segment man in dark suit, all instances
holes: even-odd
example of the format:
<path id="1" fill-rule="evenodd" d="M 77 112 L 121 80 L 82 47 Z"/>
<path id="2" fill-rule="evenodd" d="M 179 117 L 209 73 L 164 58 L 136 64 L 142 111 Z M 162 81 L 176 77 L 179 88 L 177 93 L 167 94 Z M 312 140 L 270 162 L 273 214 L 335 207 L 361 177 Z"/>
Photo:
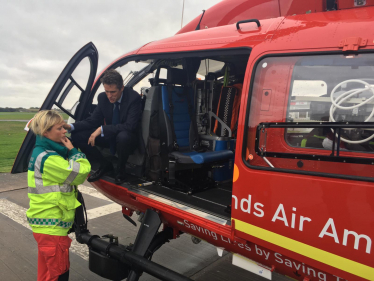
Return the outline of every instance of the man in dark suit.
<path id="1" fill-rule="evenodd" d="M 84 120 L 71 124 L 66 124 L 65 128 L 71 131 L 74 145 L 80 148 L 84 152 L 91 163 L 96 162 L 100 163 L 100 168 L 87 179 L 94 182 L 113 169 L 112 163 L 105 159 L 95 145 L 102 147 L 110 148 L 112 154 L 118 153 L 118 160 L 115 179 L 117 184 L 122 183 L 126 177 L 125 170 L 127 159 L 137 147 L 137 132 L 139 128 L 141 116 L 141 99 L 139 94 L 130 88 L 123 87 L 123 77 L 114 69 L 106 71 L 101 79 L 105 92 L 99 94 L 98 99 L 98 104 L 91 116 Z"/>

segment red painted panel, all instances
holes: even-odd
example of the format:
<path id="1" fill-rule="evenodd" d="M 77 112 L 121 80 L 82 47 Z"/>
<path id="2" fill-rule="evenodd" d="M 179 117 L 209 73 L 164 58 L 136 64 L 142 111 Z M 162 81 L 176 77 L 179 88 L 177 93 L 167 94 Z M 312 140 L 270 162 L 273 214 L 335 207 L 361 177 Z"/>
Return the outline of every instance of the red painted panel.
<path id="1" fill-rule="evenodd" d="M 200 25 L 200 29 L 216 27 L 235 23 L 241 20 L 252 19 L 266 19 L 278 17 L 280 16 L 279 9 L 278 0 L 225 0 L 206 10 Z M 200 20 L 201 14 L 176 33 L 179 34 L 195 30 Z"/>
<path id="2" fill-rule="evenodd" d="M 237 30 L 235 25 L 223 26 L 219 28 L 215 28 L 176 35 L 162 40 L 149 43 L 139 50 L 139 54 L 145 53 L 164 52 L 173 52 L 187 50 L 209 49 L 226 48 L 241 46 L 252 46 L 261 42 L 269 38 L 268 35 L 272 36 L 282 20 L 282 18 L 277 18 L 275 19 L 270 19 L 261 21 L 261 25 L 259 29 L 255 23 L 247 23 L 240 25 L 241 29 Z"/>
<path id="3" fill-rule="evenodd" d="M 144 212 L 146 209 L 151 208 L 159 213 L 163 223 L 177 231 L 191 234 L 227 251 L 237 253 L 248 258 L 256 261 L 270 268 L 274 268 L 277 272 L 291 277 L 297 280 L 304 280 L 305 277 L 318 277 L 322 280 L 329 281 L 336 281 L 336 277 L 326 272 L 322 268 L 317 268 L 307 261 L 302 262 L 285 254 L 281 247 L 274 247 L 274 245 L 264 245 L 261 241 L 244 234 L 248 241 L 239 238 L 238 236 L 244 236 L 237 231 L 234 233 L 231 226 L 227 225 L 222 225 L 162 203 L 158 201 L 130 191 L 125 187 L 118 186 L 100 179 L 99 181 L 92 183 L 95 188 L 119 204 L 128 208 Z M 257 240 L 260 242 L 258 245 Z"/>
<path id="4" fill-rule="evenodd" d="M 351 37 L 359 37 L 368 39 L 368 44 L 372 44 L 374 37 L 374 29 L 372 28 L 374 19 L 374 7 L 367 7 L 369 8 L 352 9 L 311 14 L 288 17 L 283 21 L 280 27 L 275 34 L 271 42 L 274 50 L 302 50 L 308 48 L 337 48 L 342 40 Z"/>
<path id="5" fill-rule="evenodd" d="M 324 1 L 318 0 L 301 1 L 289 0 L 279 0 L 279 1 L 281 16 L 290 16 L 299 14 L 303 14 L 319 12 L 323 12 L 324 10 L 324 4 L 323 6 Z"/>
<path id="6" fill-rule="evenodd" d="M 240 175 L 233 188 L 232 217 L 245 222 L 281 235 L 369 267 L 374 267 L 373 248 L 374 204 L 370 199 L 374 194 L 373 183 L 295 174 L 252 169 L 244 165 L 241 158 L 242 143 L 238 142 L 236 160 Z M 255 139 L 255 127 L 259 121 L 266 122 L 284 122 L 286 105 L 289 91 L 288 86 L 294 58 L 290 57 L 284 59 L 278 67 L 273 67 L 270 60 L 261 61 L 259 65 L 267 75 L 261 75 L 253 81 L 254 85 L 251 101 L 251 116 L 248 133 L 249 137 L 249 149 L 253 148 Z M 260 245 L 334 274 L 348 280 L 364 280 L 359 277 L 288 250 L 281 245 L 269 243 L 245 233 L 239 232 L 239 237 L 252 241 Z M 259 102 L 264 89 L 274 89 L 273 96 L 280 98 L 276 102 L 272 102 L 271 115 L 266 115 L 261 112 Z M 288 145 L 284 143 L 283 129 L 274 130 L 272 139 L 268 139 L 267 147 L 271 146 L 285 149 Z M 319 163 L 314 166 L 320 171 L 333 170 L 338 173 L 345 173 L 345 167 L 340 163 Z M 296 164 L 298 160 L 292 159 L 288 160 L 271 158 L 272 164 L 276 167 L 286 167 L 293 170 L 298 169 Z M 372 167 L 368 165 L 356 166 L 349 170 L 373 176 Z M 344 233 L 348 231 L 368 237 L 370 243 L 362 237 L 357 248 L 353 235 L 345 239 Z M 249 112 L 242 113 L 239 124 L 240 130 L 246 129 L 243 123 L 244 118 Z M 258 59 L 258 53 L 252 53 L 250 66 Z M 270 167 L 258 156 L 257 165 L 262 161 L 262 166 Z M 302 218 L 309 218 L 301 227 Z M 256 211 L 255 206 L 256 202 L 258 207 L 262 212 Z M 242 101 L 244 108 L 247 101 Z M 337 231 L 333 234 L 332 226 Z M 284 216 L 279 213 L 284 210 Z M 323 35 L 327 37 L 329 32 L 328 32 Z M 300 36 L 305 31 L 300 31 Z M 249 211 L 249 200 L 251 207 Z M 254 154 L 250 149 L 249 153 Z"/>
<path id="7" fill-rule="evenodd" d="M 207 9 L 200 24 L 200 29 L 210 28 L 235 23 L 241 20 L 250 19 L 254 18 L 260 20 L 284 16 L 289 16 L 323 12 L 331 13 L 326 11 L 326 0 L 312 0 L 308 1 L 292 0 L 226 0 L 218 3 L 211 8 Z M 344 9 L 349 9 L 372 6 L 374 5 L 374 0 L 337 0 L 337 5 L 339 10 Z M 189 32 L 195 30 L 201 18 L 202 14 L 201 14 L 184 26 L 177 34 Z"/>

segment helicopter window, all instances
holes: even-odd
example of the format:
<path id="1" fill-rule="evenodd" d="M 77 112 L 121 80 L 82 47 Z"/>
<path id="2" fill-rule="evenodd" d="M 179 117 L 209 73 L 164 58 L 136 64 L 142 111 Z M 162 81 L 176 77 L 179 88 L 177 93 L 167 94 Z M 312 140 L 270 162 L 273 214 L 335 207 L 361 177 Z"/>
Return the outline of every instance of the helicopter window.
<path id="1" fill-rule="evenodd" d="M 122 76 L 124 80 L 124 85 L 126 86 L 136 74 L 148 65 L 150 63 L 144 62 L 140 62 L 138 63 L 134 61 L 132 61 L 121 67 L 117 67 L 116 69 Z M 140 94 L 142 90 L 151 86 L 148 80 L 148 79 L 153 77 L 153 73 L 150 73 L 140 81 L 134 86 L 133 87 L 134 90 Z M 97 104 L 97 97 L 100 93 L 104 92 L 104 88 L 102 84 L 101 83 L 97 91 L 93 100 L 93 104 Z"/>
<path id="2" fill-rule="evenodd" d="M 197 72 L 197 74 L 203 77 L 209 73 L 210 72 L 215 72 L 219 71 L 223 68 L 225 64 L 224 62 L 211 59 L 204 59 L 206 60 L 202 60 L 199 68 Z"/>
<path id="3" fill-rule="evenodd" d="M 374 72 L 374 61 L 369 54 L 368 59 L 363 60 L 363 56 L 330 56 L 325 59 L 318 58 L 314 61 L 310 58 L 301 58 L 296 64 L 293 70 L 293 75 L 290 87 L 290 98 L 288 108 L 288 122 L 314 122 L 318 121 L 327 122 L 373 122 L 374 101 L 367 101 L 374 96 Z M 333 131 L 329 128 L 287 128 L 285 137 L 288 144 L 297 147 L 314 148 L 331 150 L 333 140 Z M 374 152 L 374 142 L 369 141 L 373 131 L 360 129 L 346 128 L 342 132 L 340 145 L 341 149 L 349 151 Z"/>
<path id="4" fill-rule="evenodd" d="M 64 110 L 69 113 L 70 113 L 74 116 L 76 108 L 78 106 L 81 95 L 86 87 L 88 80 L 87 72 L 89 72 L 90 66 L 90 62 L 88 58 L 84 58 L 80 63 L 71 75 L 70 79 L 68 79 L 61 92 L 56 100 L 57 105 L 53 105 L 52 109 L 57 110 Z M 75 120 L 70 117 L 68 122 L 73 123 Z"/>
<path id="5" fill-rule="evenodd" d="M 367 164 L 371 165 L 374 149 L 374 127 L 369 124 L 374 121 L 374 54 L 361 54 L 359 55 L 339 55 L 292 57 L 273 57 L 262 59 L 257 65 L 255 74 L 251 99 L 247 141 L 246 160 L 251 165 L 291 169 L 306 171 L 321 172 L 369 177 L 371 173 L 367 168 Z M 363 168 L 352 167 L 356 164 Z M 330 164 L 337 161 L 336 165 Z"/>

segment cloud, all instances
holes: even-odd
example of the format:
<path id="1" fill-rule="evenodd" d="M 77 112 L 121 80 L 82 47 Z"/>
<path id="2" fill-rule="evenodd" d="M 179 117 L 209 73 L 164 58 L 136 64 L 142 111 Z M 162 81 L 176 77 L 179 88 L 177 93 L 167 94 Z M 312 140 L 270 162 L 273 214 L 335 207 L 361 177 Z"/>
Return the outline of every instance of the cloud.
<path id="1" fill-rule="evenodd" d="M 149 42 L 172 36 L 181 28 L 182 0 L 140 0 L 136 1 L 90 0 L 83 1 L 67 0 L 40 0 L 36 1 L 24 0 L 3 1 L 0 16 L 0 107 L 23 107 L 40 106 L 62 70 L 71 57 L 84 45 L 88 42 L 93 42 L 97 47 L 99 54 L 99 71 L 120 56 Z M 220 1 L 218 0 L 185 0 L 184 25 L 200 14 L 202 9 L 207 9 Z"/>

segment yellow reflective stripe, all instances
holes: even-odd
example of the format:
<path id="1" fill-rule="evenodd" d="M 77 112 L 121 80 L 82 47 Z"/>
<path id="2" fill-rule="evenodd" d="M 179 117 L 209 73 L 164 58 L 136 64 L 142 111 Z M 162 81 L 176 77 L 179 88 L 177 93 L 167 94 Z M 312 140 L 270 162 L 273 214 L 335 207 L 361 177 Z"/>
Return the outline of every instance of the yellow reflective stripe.
<path id="1" fill-rule="evenodd" d="M 243 232 L 255 237 L 286 249 L 307 257 L 355 275 L 370 280 L 374 280 L 374 268 L 325 251 L 317 248 L 292 239 L 258 227 L 245 222 L 235 219 L 235 229 Z"/>

